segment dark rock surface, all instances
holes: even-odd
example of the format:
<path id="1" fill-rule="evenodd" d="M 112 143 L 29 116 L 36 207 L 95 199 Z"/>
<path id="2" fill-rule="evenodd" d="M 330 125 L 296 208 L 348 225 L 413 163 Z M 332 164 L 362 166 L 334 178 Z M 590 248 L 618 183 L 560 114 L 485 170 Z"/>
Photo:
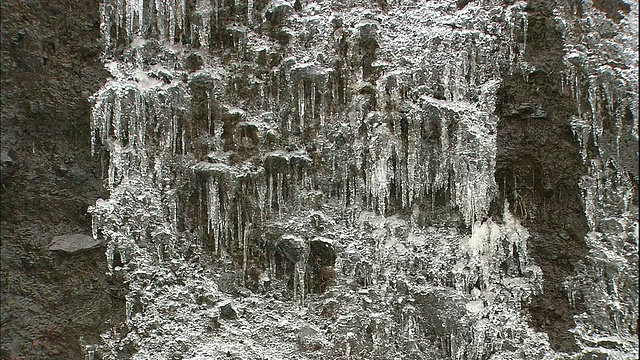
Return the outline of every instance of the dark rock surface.
<path id="1" fill-rule="evenodd" d="M 539 72 L 530 75 L 527 82 L 522 73 L 505 78 L 499 91 L 497 113 L 501 118 L 498 124 L 498 146 L 496 178 L 500 194 L 507 194 L 497 198 L 495 203 L 501 206 L 505 200 L 509 202 L 513 213 L 524 219 L 524 224 L 532 231 L 531 254 L 544 273 L 544 293 L 535 297 L 530 307 L 533 325 L 549 334 L 550 343 L 554 349 L 568 352 L 577 350 L 576 342 L 569 330 L 575 327 L 573 316 L 585 310 L 581 302 L 570 306 L 567 294 L 562 285 L 565 280 L 574 270 L 575 264 L 584 260 L 588 251 L 584 238 L 589 230 L 578 183 L 587 170 L 580 157 L 580 147 L 571 130 L 571 116 L 577 116 L 577 105 L 575 99 L 561 90 L 562 75 Z M 551 16 L 553 9 L 547 1 L 532 1 L 527 4 L 529 9 L 527 48 L 523 58 L 534 68 L 547 69 L 557 69 L 562 67 L 563 50 L 562 35 L 555 27 Z M 559 236 L 560 231 L 567 235 Z"/>
<path id="2" fill-rule="evenodd" d="M 1 62 L 1 127 L 2 161 L 1 218 L 0 230 L 2 247 L 1 260 L 1 359 L 83 359 L 85 352 L 79 338 L 91 343 L 98 341 L 101 333 L 122 322 L 124 307 L 124 286 L 105 275 L 106 259 L 100 250 L 69 256 L 52 254 L 46 246 L 53 237 L 65 234 L 90 232 L 91 225 L 85 209 L 100 196 L 104 196 L 100 159 L 91 157 L 89 124 L 90 108 L 86 98 L 103 84 L 107 76 L 100 61 L 99 1 L 4 1 L 0 4 L 2 21 Z"/>

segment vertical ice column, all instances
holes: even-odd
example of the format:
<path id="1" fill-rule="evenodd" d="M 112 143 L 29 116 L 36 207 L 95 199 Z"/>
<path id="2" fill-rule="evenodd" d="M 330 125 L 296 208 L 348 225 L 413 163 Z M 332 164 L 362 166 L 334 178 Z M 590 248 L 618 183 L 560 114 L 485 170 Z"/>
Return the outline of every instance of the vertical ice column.
<path id="1" fill-rule="evenodd" d="M 221 223 L 220 209 L 219 186 L 218 181 L 212 176 L 208 178 L 207 187 L 207 198 L 208 220 L 208 230 L 209 232 L 213 231 L 214 239 L 214 252 L 219 253 L 220 251 L 220 245 L 221 231 L 220 227 Z"/>
<path id="2" fill-rule="evenodd" d="M 198 0 L 196 6 L 196 12 L 200 20 L 200 23 L 198 27 L 199 34 L 199 44 L 202 49 L 208 49 L 209 45 L 209 38 L 211 31 L 211 1 L 207 0 Z"/>
<path id="3" fill-rule="evenodd" d="M 294 302 L 296 305 L 301 307 L 305 305 L 306 298 L 305 279 L 306 257 L 296 262 L 294 266 Z"/>
<path id="4" fill-rule="evenodd" d="M 299 123 L 301 133 L 304 128 L 305 105 L 305 97 L 304 84 L 304 80 L 300 80 L 297 85 L 297 89 L 298 95 L 297 93 L 298 101 L 298 109 Z"/>
<path id="5" fill-rule="evenodd" d="M 526 53 L 527 39 L 528 21 L 528 17 L 526 13 L 527 12 L 522 12 L 523 22 L 523 49 L 522 54 Z"/>
<path id="6" fill-rule="evenodd" d="M 243 251 L 243 285 L 247 286 L 246 285 L 247 268 L 248 262 L 248 236 L 251 229 L 251 223 L 247 221 L 243 234 L 243 245 L 242 243 Z"/>

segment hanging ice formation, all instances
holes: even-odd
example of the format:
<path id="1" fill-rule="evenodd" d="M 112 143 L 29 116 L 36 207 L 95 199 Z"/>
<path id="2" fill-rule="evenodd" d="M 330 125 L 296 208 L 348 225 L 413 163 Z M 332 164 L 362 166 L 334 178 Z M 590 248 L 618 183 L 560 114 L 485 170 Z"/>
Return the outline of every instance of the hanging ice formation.
<path id="1" fill-rule="evenodd" d="M 637 243 L 638 239 L 637 198 L 638 164 L 638 52 L 629 50 L 638 47 L 637 3 L 629 2 L 629 13 L 618 22 L 612 22 L 592 5 L 587 9 L 584 21 L 579 21 L 579 31 L 568 31 L 565 45 L 563 90 L 572 95 L 577 104 L 576 115 L 572 120 L 572 129 L 582 148 L 581 155 L 589 173 L 580 180 L 590 232 L 585 239 L 591 250 L 585 269 L 566 281 L 565 286 L 569 295 L 569 301 L 574 304 L 580 284 L 588 283 L 593 284 L 593 289 L 582 300 L 589 310 L 576 318 L 576 332 L 588 341 L 599 342 L 603 336 L 590 325 L 596 322 L 609 333 L 616 334 L 622 341 L 636 336 L 638 300 L 637 279 L 629 269 L 637 269 L 638 263 Z M 630 251 L 629 244 L 635 241 L 636 249 Z M 563 25 L 569 27 L 568 21 L 563 21 Z"/>
<path id="2" fill-rule="evenodd" d="M 270 33 L 261 35 L 261 41 L 245 41 L 230 25 L 252 28 L 255 16 L 264 16 L 273 32 L 286 23 L 297 26 L 288 6 L 247 2 L 237 8 L 223 2 L 199 1 L 191 7 L 184 1 L 145 1 L 105 0 L 102 5 L 102 30 L 106 45 L 105 58 L 118 60 L 108 64 L 114 78 L 93 96 L 92 128 L 94 153 L 104 146 L 108 154 L 108 183 L 111 190 L 130 177 L 146 177 L 158 188 L 173 176 L 168 168 L 186 160 L 203 179 L 200 192 L 206 220 L 200 222 L 211 236 L 216 254 L 231 246 L 246 252 L 247 229 L 301 207 L 318 190 L 325 195 L 325 201 L 338 200 L 345 206 L 360 205 L 384 214 L 415 208 L 432 209 L 437 206 L 457 207 L 468 227 L 485 216 L 496 189 L 494 181 L 496 120 L 493 114 L 497 74 L 514 66 L 513 39 L 504 43 L 487 22 L 479 22 L 472 14 L 450 16 L 446 19 L 470 30 L 463 32 L 447 27 L 408 37 L 429 15 L 442 16 L 441 9 L 427 5 L 411 9 L 408 15 L 418 23 L 410 25 L 402 20 L 407 14 L 394 11 L 383 24 L 364 15 L 350 28 L 330 19 L 313 26 L 330 37 L 324 42 L 312 43 L 341 60 L 334 65 L 296 53 L 274 64 L 276 53 Z M 221 70 L 216 64 L 214 46 L 242 53 L 251 62 Z M 499 14 L 506 18 L 507 33 L 526 25 L 519 3 Z M 175 229 L 179 217 L 176 194 L 172 204 L 162 205 L 172 214 L 168 228 Z M 345 55 L 361 53 L 365 62 L 353 68 Z M 417 47 L 424 51 L 421 60 L 408 57 Z M 192 70 L 185 63 L 199 57 L 204 60 Z M 243 151 L 244 160 L 231 159 L 228 152 Z M 390 39 L 385 27 L 390 25 L 399 36 Z M 242 76 L 233 75 L 234 67 L 244 66 Z M 320 30 L 319 26 L 333 26 L 333 33 Z M 294 149 L 279 148 L 288 142 Z M 412 63 L 399 65 L 398 58 Z"/>
<path id="3" fill-rule="evenodd" d="M 377 45 L 378 57 L 386 57 L 389 49 L 424 47 L 427 55 L 421 62 L 443 64 L 434 71 L 388 71 L 374 83 L 362 82 L 364 74 L 347 69 L 321 66 L 291 58 L 269 71 L 254 65 L 256 82 L 247 84 L 246 79 L 231 78 L 226 86 L 228 95 L 247 96 L 249 101 L 264 97 L 260 104 L 253 104 L 249 117 L 254 118 L 265 111 L 278 115 L 275 124 L 258 126 L 252 139 L 261 148 L 271 125 L 284 137 L 302 136 L 321 141 L 335 134 L 335 126 L 349 116 L 348 127 L 339 135 L 351 137 L 366 127 L 368 135 L 351 146 L 333 149 L 325 142 L 320 154 L 337 150 L 355 152 L 357 156 L 330 169 L 337 195 L 354 204 L 365 199 L 366 205 L 382 213 L 387 212 L 391 203 L 400 198 L 393 208 L 410 208 L 416 200 L 423 198 L 430 202 L 436 192 L 444 191 L 452 205 L 458 207 L 468 225 L 484 216 L 495 189 L 492 178 L 495 138 L 495 119 L 491 118 L 491 92 L 484 92 L 491 78 L 500 71 L 495 61 L 479 61 L 479 51 L 499 51 L 507 55 L 509 48 L 480 32 L 463 33 L 453 32 L 453 40 L 447 39 L 449 30 L 427 33 L 420 43 L 397 45 L 393 39 L 376 39 L 380 24 L 366 19 L 357 25 L 358 32 L 345 31 L 340 46 L 367 52 L 370 41 Z M 174 150 L 189 151 L 189 142 L 195 141 L 200 134 L 184 127 L 186 118 L 205 112 L 210 133 L 213 122 L 220 121 L 220 114 L 215 114 L 217 104 L 227 101 L 224 95 L 213 91 L 213 83 L 223 81 L 212 78 L 205 80 L 202 73 L 193 75 L 187 84 L 173 81 L 165 86 L 139 79 L 136 84 L 123 84 L 120 79 L 97 94 L 93 128 L 99 130 L 99 139 L 113 148 L 109 177 L 111 186 L 132 164 L 147 168 L 149 159 L 136 148 L 144 145 L 144 126 L 155 126 L 155 134 L 168 133 L 159 145 Z M 103 34 L 108 45 L 106 55 L 112 57 L 117 46 L 139 48 L 148 39 L 184 44 L 185 38 L 190 46 L 207 48 L 228 20 L 220 18 L 222 3 L 199 1 L 188 15 L 186 3 L 179 1 L 163 1 L 149 2 L 120 0 L 103 2 Z M 165 114 L 157 116 L 153 104 L 157 86 L 171 94 L 165 101 Z M 261 61 L 263 56 L 271 56 L 265 47 L 246 44 L 241 50 Z M 439 50 L 447 40 L 447 47 L 461 48 L 454 58 L 440 60 Z M 277 187 L 287 182 L 286 175 L 273 174 L 263 180 L 265 188 L 270 183 Z M 143 59 L 134 61 L 143 71 L 133 70 L 141 77 L 150 72 L 161 78 Z M 241 23 L 250 27 L 253 14 L 264 9 L 252 9 L 248 2 Z M 510 20 L 519 8 L 514 5 L 514 10 L 504 15 L 513 28 L 527 21 Z M 188 104 L 188 92 L 197 97 L 203 91 L 208 101 Z M 238 124 L 218 124 L 230 132 L 241 132 Z M 384 69 L 392 64 L 379 61 L 371 63 L 372 69 Z M 286 9 L 275 7 L 265 11 L 286 17 Z M 383 111 L 390 104 L 401 105 L 396 111 Z M 293 113 L 282 116 L 282 110 L 293 106 Z M 427 92 L 417 99 L 414 89 Z M 426 146 L 421 139 L 426 137 L 434 140 Z M 307 186 L 317 186 L 309 175 Z M 214 134 L 220 144 L 222 134 Z M 140 114 L 141 119 L 136 119 L 130 113 Z M 197 107 L 205 103 L 206 111 Z M 503 66 L 511 66 L 508 58 Z M 186 16 L 191 19 L 187 29 Z M 345 107 L 351 97 L 352 105 Z M 448 102 L 435 100 L 441 97 Z"/>

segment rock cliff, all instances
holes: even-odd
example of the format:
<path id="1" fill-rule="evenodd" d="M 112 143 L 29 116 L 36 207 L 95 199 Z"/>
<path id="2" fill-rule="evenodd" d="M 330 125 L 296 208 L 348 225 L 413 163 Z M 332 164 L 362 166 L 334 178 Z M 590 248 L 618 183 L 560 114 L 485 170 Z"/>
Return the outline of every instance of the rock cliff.
<path id="1" fill-rule="evenodd" d="M 90 184 L 102 179 L 107 193 L 88 196 L 90 223 L 78 222 L 106 250 L 99 267 L 100 281 L 111 282 L 125 298 L 94 319 L 100 324 L 65 340 L 81 349 L 72 355 L 106 359 L 630 359 L 638 357 L 638 5 L 621 1 L 418 1 L 104 0 L 91 11 L 99 11 L 101 61 L 108 74 L 105 81 L 82 93 L 90 102 L 81 147 L 94 170 Z M 3 158 L 3 189 L 15 200 L 23 179 Z M 3 334 L 3 355 L 13 359 L 19 352 L 13 334 Z M 10 129 L 26 128 L 30 113 L 15 123 L 6 122 L 3 110 L 3 147 Z M 14 80 L 20 66 L 14 45 L 8 45 Z M 15 230 L 31 218 L 7 220 Z M 76 179 L 71 170 L 52 169 Z M 5 297 L 17 300 L 15 292 L 2 291 Z"/>

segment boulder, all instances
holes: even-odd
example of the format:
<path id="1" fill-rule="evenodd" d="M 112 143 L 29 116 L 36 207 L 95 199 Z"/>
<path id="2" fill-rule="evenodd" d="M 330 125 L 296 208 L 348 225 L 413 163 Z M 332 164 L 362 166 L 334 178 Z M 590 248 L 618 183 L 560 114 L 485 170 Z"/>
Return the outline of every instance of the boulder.
<path id="1" fill-rule="evenodd" d="M 317 262 L 321 265 L 327 265 L 334 266 L 336 258 L 336 254 L 334 246 L 334 241 L 330 239 L 322 237 L 316 237 L 310 241 L 310 248 L 311 256 L 317 259 Z"/>
<path id="2" fill-rule="evenodd" d="M 237 318 L 237 313 L 230 302 L 227 302 L 220 306 L 220 316 L 225 319 L 233 319 Z"/>
<path id="3" fill-rule="evenodd" d="M 102 241 L 96 240 L 90 236 L 82 234 L 67 234 L 63 235 L 54 237 L 49 245 L 49 250 L 54 251 L 60 251 L 70 253 L 74 253 L 85 250 L 96 248 L 102 245 Z"/>
<path id="4" fill-rule="evenodd" d="M 298 343 L 301 350 L 310 350 L 314 351 L 323 348 L 323 340 L 322 333 L 318 330 L 314 328 L 307 324 L 305 324 L 299 328 L 298 333 Z"/>

